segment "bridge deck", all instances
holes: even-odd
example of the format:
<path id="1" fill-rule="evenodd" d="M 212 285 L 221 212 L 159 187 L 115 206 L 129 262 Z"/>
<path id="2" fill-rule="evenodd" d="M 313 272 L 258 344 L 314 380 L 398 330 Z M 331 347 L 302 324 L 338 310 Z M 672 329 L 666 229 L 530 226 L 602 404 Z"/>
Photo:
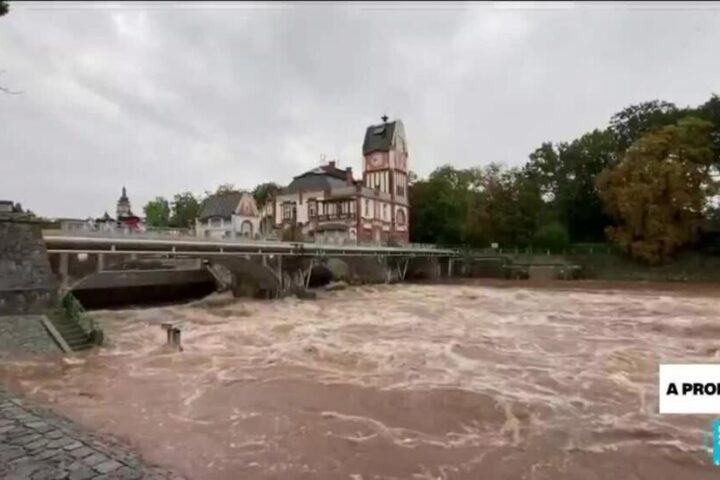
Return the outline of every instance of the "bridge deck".
<path id="1" fill-rule="evenodd" d="M 263 255 L 267 254 L 286 255 L 381 256 L 453 257 L 458 255 L 456 250 L 422 247 L 396 247 L 322 244 L 297 242 L 262 241 L 239 239 L 204 239 L 192 237 L 170 238 L 147 238 L 139 234 L 123 236 L 108 236 L 80 234 L 76 235 L 70 233 L 52 234 L 44 233 L 44 240 L 49 253 L 124 253 L 147 254 L 174 254 L 178 256 L 196 255 L 200 254 L 207 255 Z"/>

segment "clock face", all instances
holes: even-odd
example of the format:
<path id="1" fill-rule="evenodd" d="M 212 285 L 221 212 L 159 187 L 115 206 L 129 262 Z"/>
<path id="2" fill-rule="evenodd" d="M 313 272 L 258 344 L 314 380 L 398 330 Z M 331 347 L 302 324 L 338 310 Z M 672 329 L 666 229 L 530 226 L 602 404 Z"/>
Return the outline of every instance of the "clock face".
<path id="1" fill-rule="evenodd" d="M 381 156 L 377 155 L 376 155 L 371 158 L 371 165 L 374 167 L 380 167 L 382 164 L 382 160 Z"/>

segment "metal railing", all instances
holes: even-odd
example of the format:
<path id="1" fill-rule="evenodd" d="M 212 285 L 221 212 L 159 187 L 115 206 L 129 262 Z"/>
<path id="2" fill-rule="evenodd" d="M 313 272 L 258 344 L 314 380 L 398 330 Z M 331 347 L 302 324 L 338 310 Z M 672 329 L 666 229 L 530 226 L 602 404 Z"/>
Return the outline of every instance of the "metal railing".
<path id="1" fill-rule="evenodd" d="M 320 214 L 310 217 L 311 219 L 315 219 L 319 221 L 346 220 L 347 219 L 356 219 L 357 217 L 355 212 L 348 213 L 324 214 Z"/>
<path id="2" fill-rule="evenodd" d="M 73 228 L 64 230 L 60 229 L 48 230 L 43 230 L 43 236 L 48 237 L 57 237 L 61 236 L 95 238 L 110 238 L 148 240 L 176 240 L 204 242 L 209 241 L 231 244 L 276 245 L 283 245 L 299 242 L 293 241 L 282 241 L 274 235 L 263 236 L 258 238 L 244 237 L 212 237 L 197 236 L 193 230 L 185 229 L 149 228 L 143 230 L 131 230 L 123 228 L 105 229 L 77 229 Z M 388 246 L 387 242 L 346 238 L 332 240 L 323 236 L 319 236 L 314 239 L 307 239 L 306 243 L 321 245 L 336 246 L 340 245 L 345 246 L 374 247 Z M 409 243 L 400 245 L 392 245 L 414 250 L 421 249 L 427 250 L 432 249 L 448 249 L 459 250 L 458 248 L 448 247 L 440 245 L 420 243 Z"/>

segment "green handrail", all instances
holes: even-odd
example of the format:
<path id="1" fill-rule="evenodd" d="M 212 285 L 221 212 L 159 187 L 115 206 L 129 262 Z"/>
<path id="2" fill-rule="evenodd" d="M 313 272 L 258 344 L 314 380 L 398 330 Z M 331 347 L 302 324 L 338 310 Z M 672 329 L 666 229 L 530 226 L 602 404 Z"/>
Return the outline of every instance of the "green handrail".
<path id="1" fill-rule="evenodd" d="M 63 296 L 62 305 L 66 315 L 77 322 L 88 336 L 92 335 L 97 328 L 95 321 L 86 311 L 79 301 L 70 292 Z"/>

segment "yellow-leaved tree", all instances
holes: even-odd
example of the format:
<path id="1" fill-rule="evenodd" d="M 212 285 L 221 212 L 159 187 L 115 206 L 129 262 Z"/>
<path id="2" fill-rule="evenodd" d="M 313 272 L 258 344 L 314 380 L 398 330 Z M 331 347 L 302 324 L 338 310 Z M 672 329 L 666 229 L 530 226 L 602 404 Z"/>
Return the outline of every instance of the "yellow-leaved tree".
<path id="1" fill-rule="evenodd" d="M 615 225 L 607 228 L 606 233 L 611 241 L 633 257 L 651 264 L 661 263 L 684 246 L 691 243 L 696 239 L 708 201 L 717 190 L 710 171 L 714 160 L 711 135 L 713 125 L 706 121 L 687 116 L 674 124 L 646 134 L 630 147 L 617 165 L 607 168 L 598 176 L 597 187 L 606 211 L 615 221 Z"/>

